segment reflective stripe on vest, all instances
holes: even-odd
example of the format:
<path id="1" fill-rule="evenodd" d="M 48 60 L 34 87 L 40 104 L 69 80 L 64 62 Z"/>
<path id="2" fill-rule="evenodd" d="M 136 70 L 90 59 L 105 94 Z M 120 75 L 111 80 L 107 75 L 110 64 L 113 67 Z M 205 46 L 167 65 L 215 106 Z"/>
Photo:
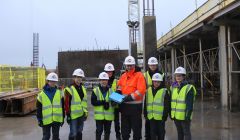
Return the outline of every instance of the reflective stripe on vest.
<path id="1" fill-rule="evenodd" d="M 99 106 L 94 106 L 94 116 L 95 120 L 106 120 L 113 121 L 114 119 L 114 109 L 111 105 L 111 103 L 108 110 L 105 110 L 103 105 Z M 95 89 L 93 90 L 95 95 L 96 95 L 98 101 L 104 101 L 104 98 L 100 89 L 99 88 L 98 86 L 97 88 L 93 88 Z M 109 97 L 112 92 L 112 90 L 110 87 L 109 91 L 108 91 L 106 96 L 105 99 L 106 102 L 109 102 Z"/>
<path id="2" fill-rule="evenodd" d="M 173 88 L 171 87 L 172 96 L 171 97 L 171 118 L 174 118 L 178 120 L 185 120 L 186 114 L 186 97 L 189 91 L 192 89 L 194 90 L 194 97 L 195 99 L 196 91 L 196 90 L 194 86 L 189 84 L 186 85 L 181 88 L 180 92 L 178 88 Z M 192 119 L 192 116 L 191 117 Z"/>
<path id="3" fill-rule="evenodd" d="M 62 103 L 61 101 L 62 97 L 61 92 L 60 90 L 56 90 L 55 94 L 53 98 L 53 101 L 51 102 L 47 95 L 46 95 L 43 90 L 41 93 L 40 92 L 37 98 L 38 100 L 42 105 L 42 117 L 43 125 L 47 125 L 52 123 L 55 122 L 63 122 L 63 116 Z"/>
<path id="4" fill-rule="evenodd" d="M 86 90 L 82 85 L 82 88 L 84 96 L 82 101 L 78 93 L 78 92 L 74 86 L 69 87 L 71 88 L 67 88 L 68 92 L 70 90 L 70 92 L 69 92 L 72 96 L 71 103 L 71 108 L 70 106 L 71 112 L 71 119 L 75 119 L 80 117 L 83 116 L 84 112 L 87 112 L 87 95 Z"/>
<path id="5" fill-rule="evenodd" d="M 146 98 L 147 104 L 147 114 L 148 112 L 147 116 L 149 120 L 152 119 L 158 120 L 162 120 L 163 113 L 164 109 L 164 99 L 166 94 L 166 90 L 168 89 L 164 88 L 163 88 L 157 91 L 156 95 L 153 98 L 152 87 L 149 87 L 147 93 L 146 97 L 147 99 Z"/>
<path id="6" fill-rule="evenodd" d="M 151 87 L 152 85 L 152 80 L 150 75 L 148 71 L 144 73 L 144 76 L 146 81 L 147 87 Z"/>

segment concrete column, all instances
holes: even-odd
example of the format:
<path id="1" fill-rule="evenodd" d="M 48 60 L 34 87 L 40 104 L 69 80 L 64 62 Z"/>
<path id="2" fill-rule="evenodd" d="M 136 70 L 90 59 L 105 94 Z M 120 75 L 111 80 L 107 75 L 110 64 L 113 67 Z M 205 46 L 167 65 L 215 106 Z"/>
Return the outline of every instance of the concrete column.
<path id="1" fill-rule="evenodd" d="M 154 16 L 144 16 L 143 19 L 143 66 L 145 71 L 147 67 L 147 62 L 150 57 L 153 56 L 157 57 L 157 43 L 156 26 L 156 17 Z"/>
<path id="2" fill-rule="evenodd" d="M 131 43 L 131 50 L 130 48 L 131 52 L 131 54 L 130 52 L 131 56 L 133 56 L 136 60 L 136 64 L 138 64 L 137 59 L 138 61 L 137 54 L 137 43 Z"/>
<path id="3" fill-rule="evenodd" d="M 171 50 L 171 61 L 172 67 L 171 65 L 172 69 L 172 81 L 174 81 L 174 72 L 176 67 L 175 63 L 176 65 L 176 50 L 177 49 L 173 48 Z"/>
<path id="4" fill-rule="evenodd" d="M 226 26 L 219 26 L 218 38 L 219 44 L 219 61 L 220 79 L 220 84 L 221 100 L 221 104 L 224 109 L 227 109 L 228 101 L 228 82 L 227 61 L 227 51 L 226 46 L 227 42 L 226 37 Z"/>
<path id="5" fill-rule="evenodd" d="M 200 57 L 199 62 L 200 70 L 200 74 L 201 88 L 201 97 L 203 101 L 203 58 L 202 45 L 202 41 L 199 37 L 199 53 Z"/>

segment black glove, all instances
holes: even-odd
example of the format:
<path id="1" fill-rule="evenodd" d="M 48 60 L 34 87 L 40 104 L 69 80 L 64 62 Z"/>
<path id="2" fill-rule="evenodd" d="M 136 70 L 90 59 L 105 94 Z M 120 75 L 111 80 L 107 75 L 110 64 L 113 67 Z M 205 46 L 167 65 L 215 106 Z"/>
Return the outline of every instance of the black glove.
<path id="1" fill-rule="evenodd" d="M 71 122 L 71 116 L 69 115 L 67 115 L 67 123 L 70 124 Z"/>
<path id="2" fill-rule="evenodd" d="M 83 119 L 82 117 L 83 121 L 86 121 L 88 116 L 84 111 Z"/>
<path id="3" fill-rule="evenodd" d="M 104 109 L 107 110 L 109 109 L 109 102 L 105 102 L 104 105 Z"/>
<path id="4" fill-rule="evenodd" d="M 145 119 L 147 119 L 147 112 L 145 110 L 143 114 Z"/>
<path id="5" fill-rule="evenodd" d="M 126 102 L 133 101 L 133 97 L 132 99 L 131 95 L 129 95 L 123 98 L 123 102 Z"/>
<path id="6" fill-rule="evenodd" d="M 61 128 L 64 124 L 64 121 L 60 124 Z"/>
<path id="7" fill-rule="evenodd" d="M 100 105 L 105 105 L 105 101 L 99 101 L 100 103 Z"/>
<path id="8" fill-rule="evenodd" d="M 114 107 L 115 107 L 119 104 L 113 101 L 111 101 L 111 105 Z"/>
<path id="9" fill-rule="evenodd" d="M 38 123 L 39 127 L 43 127 L 43 122 L 42 121 L 38 121 Z"/>
<path id="10" fill-rule="evenodd" d="M 121 94 L 122 94 L 121 90 L 117 90 L 114 92 Z"/>
<path id="11" fill-rule="evenodd" d="M 191 111 L 187 111 L 186 114 L 185 120 L 190 121 L 191 119 Z"/>

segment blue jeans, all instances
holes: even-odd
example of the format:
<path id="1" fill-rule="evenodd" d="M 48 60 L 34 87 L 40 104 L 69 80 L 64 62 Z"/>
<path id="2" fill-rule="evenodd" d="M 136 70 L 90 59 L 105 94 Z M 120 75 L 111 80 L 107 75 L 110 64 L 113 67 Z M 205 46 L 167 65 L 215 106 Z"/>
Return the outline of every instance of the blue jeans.
<path id="1" fill-rule="evenodd" d="M 81 117 L 73 120 L 71 120 L 70 125 L 70 132 L 69 137 L 76 137 L 78 133 L 82 133 L 84 124 L 84 117 Z"/>
<path id="2" fill-rule="evenodd" d="M 51 123 L 53 124 L 46 125 L 42 127 L 43 135 L 43 136 L 42 140 L 49 140 L 51 136 L 51 127 L 52 129 L 52 136 L 53 134 L 52 140 L 60 140 L 59 137 L 60 124 L 61 125 L 60 123 Z"/>

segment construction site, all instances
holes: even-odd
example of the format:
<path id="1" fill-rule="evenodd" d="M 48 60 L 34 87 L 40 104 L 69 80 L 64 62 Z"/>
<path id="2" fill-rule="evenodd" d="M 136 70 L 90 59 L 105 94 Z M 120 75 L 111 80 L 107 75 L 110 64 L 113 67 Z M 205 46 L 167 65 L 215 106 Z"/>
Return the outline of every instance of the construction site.
<path id="1" fill-rule="evenodd" d="M 156 57 L 159 63 L 157 68 L 164 73 L 164 79 L 165 83 L 169 88 L 175 80 L 175 70 L 180 66 L 186 69 L 186 77 L 191 84 L 195 86 L 196 90 L 196 99 L 194 104 L 193 115 L 191 122 L 191 135 L 193 140 L 240 140 L 240 41 L 240 1 L 236 0 L 207 0 L 203 5 L 199 6 L 189 15 L 174 27 L 160 37 L 157 37 L 156 12 L 154 0 L 128 0 L 128 10 L 128 20 L 121 22 L 128 28 L 129 34 L 124 35 L 129 37 L 129 49 L 124 49 L 120 48 L 112 49 L 99 48 L 90 50 L 90 49 L 58 51 L 57 56 L 57 65 L 55 69 L 48 69 L 44 64 L 40 65 L 39 58 L 40 50 L 46 48 L 41 48 L 40 33 L 33 33 L 32 42 L 32 58 L 30 66 L 16 66 L 0 64 L 0 140 L 23 140 L 42 139 L 42 129 L 38 125 L 38 121 L 36 116 L 37 102 L 37 98 L 46 83 L 46 79 L 49 73 L 54 72 L 57 74 L 59 79 L 57 84 L 59 89 L 63 89 L 72 83 L 73 78 L 72 74 L 75 69 L 81 68 L 84 72 L 83 84 L 87 91 L 88 116 L 84 124 L 82 135 L 82 140 L 94 140 L 96 127 L 94 117 L 94 107 L 91 103 L 91 96 L 94 88 L 99 85 L 98 74 L 103 71 L 105 64 L 112 63 L 115 68 L 115 78 L 118 79 L 122 76 L 126 69 L 125 58 L 130 55 L 136 59 L 136 65 L 140 67 L 142 74 L 148 70 L 148 59 L 151 57 Z M 166 132 L 165 136 L 165 140 L 178 140 L 178 133 L 174 123 L 169 115 L 165 125 Z M 69 126 L 65 117 L 65 121 L 59 132 L 59 136 L 61 140 L 69 139 Z M 144 114 L 142 114 L 142 134 L 142 139 L 145 139 L 145 123 Z M 112 122 L 110 140 L 115 140 L 115 132 L 114 125 Z"/>

